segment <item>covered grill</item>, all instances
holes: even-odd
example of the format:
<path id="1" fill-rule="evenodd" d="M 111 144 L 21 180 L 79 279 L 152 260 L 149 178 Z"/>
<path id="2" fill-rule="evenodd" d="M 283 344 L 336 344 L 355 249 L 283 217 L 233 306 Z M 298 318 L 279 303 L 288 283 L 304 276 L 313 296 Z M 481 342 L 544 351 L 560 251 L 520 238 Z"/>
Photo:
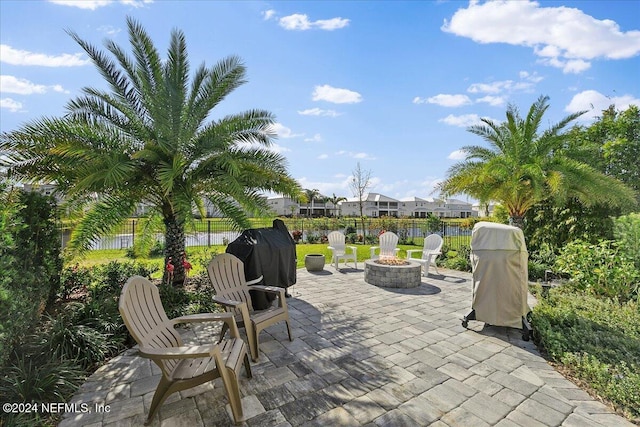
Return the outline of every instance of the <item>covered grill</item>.
<path id="1" fill-rule="evenodd" d="M 466 328 L 469 320 L 479 320 L 491 325 L 518 328 L 522 327 L 524 341 L 529 339 L 531 328 L 527 320 L 527 316 L 530 311 L 527 303 L 528 287 L 528 254 L 522 230 L 516 227 L 488 222 L 479 222 L 473 227 L 471 242 L 471 261 L 473 272 L 473 286 L 472 311 L 463 318 L 462 325 Z"/>
<path id="2" fill-rule="evenodd" d="M 295 243 L 283 221 L 276 218 L 271 228 L 246 229 L 241 235 L 227 246 L 226 252 L 234 255 L 244 263 L 245 276 L 248 281 L 263 276 L 261 284 L 286 288 L 296 283 L 296 266 L 297 260 Z M 251 292 L 254 309 L 263 309 L 268 307 L 273 299 L 270 294 L 259 292 Z M 271 300 L 266 299 L 271 296 Z"/>

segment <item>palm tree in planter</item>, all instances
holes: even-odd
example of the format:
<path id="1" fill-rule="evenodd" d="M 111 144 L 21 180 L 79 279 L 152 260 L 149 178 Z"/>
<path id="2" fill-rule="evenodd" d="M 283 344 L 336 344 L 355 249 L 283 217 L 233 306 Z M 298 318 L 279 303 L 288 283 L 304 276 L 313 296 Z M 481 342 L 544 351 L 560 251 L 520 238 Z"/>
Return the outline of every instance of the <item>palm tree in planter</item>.
<path id="1" fill-rule="evenodd" d="M 267 211 L 268 206 L 261 192 L 266 191 L 297 197 L 301 187 L 287 174 L 285 158 L 269 149 L 272 142 L 275 117 L 268 111 L 254 109 L 215 119 L 212 112 L 233 90 L 245 83 L 245 68 L 238 56 L 229 56 L 210 68 L 200 65 L 191 76 L 184 34 L 178 30 L 172 31 L 166 59 L 162 59 L 147 33 L 135 20 L 127 18 L 132 55 L 110 40 L 105 43 L 106 53 L 85 42 L 74 32 L 69 33 L 92 60 L 108 85 L 108 90 L 84 87 L 82 95 L 68 102 L 66 116 L 59 118 L 43 118 L 1 136 L 0 149 L 7 157 L 3 162 L 13 175 L 21 179 L 53 181 L 66 197 L 68 208 L 84 212 L 71 238 L 70 249 L 78 253 L 88 249 L 93 241 L 111 230 L 134 212 L 137 204 L 145 202 L 151 205 L 154 214 L 162 218 L 165 234 L 165 265 L 170 256 L 175 265 L 173 283 L 183 283 L 184 277 L 181 256 L 185 248 L 185 228 L 193 219 L 195 212 L 205 216 L 204 199 L 209 199 L 236 229 L 250 228 L 247 212 Z"/>
<path id="2" fill-rule="evenodd" d="M 481 119 L 483 124 L 469 127 L 468 131 L 482 137 L 489 146 L 463 146 L 466 158 L 449 169 L 447 179 L 440 184 L 440 191 L 446 195 L 464 193 L 481 200 L 493 200 L 502 204 L 509 212 L 510 222 L 522 229 L 524 214 L 535 204 L 550 197 L 560 202 L 574 196 L 587 206 L 599 203 L 617 206 L 634 205 L 634 192 L 617 179 L 603 174 L 594 168 L 582 162 L 568 149 L 567 136 L 563 131 L 567 125 L 585 112 L 580 112 L 569 115 L 543 132 L 539 128 L 544 114 L 549 107 L 547 96 L 541 96 L 530 108 L 526 118 L 522 118 L 514 105 L 508 105 L 505 122 L 497 123 L 485 118 Z"/>

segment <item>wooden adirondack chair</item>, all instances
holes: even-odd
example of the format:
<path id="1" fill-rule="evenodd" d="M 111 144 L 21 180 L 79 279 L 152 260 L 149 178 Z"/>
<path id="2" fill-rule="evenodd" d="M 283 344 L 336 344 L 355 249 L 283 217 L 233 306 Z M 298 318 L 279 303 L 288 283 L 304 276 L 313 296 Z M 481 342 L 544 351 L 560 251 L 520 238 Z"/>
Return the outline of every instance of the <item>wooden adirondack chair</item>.
<path id="1" fill-rule="evenodd" d="M 396 247 L 398 242 L 399 238 L 395 233 L 391 232 L 383 232 L 379 237 L 379 246 L 375 246 L 370 248 L 370 259 L 389 258 L 395 257 L 400 249 Z M 379 254 L 376 254 L 376 250 L 378 250 Z"/>
<path id="2" fill-rule="evenodd" d="M 332 264 L 333 262 L 337 271 L 338 269 L 339 260 L 343 260 L 345 263 L 349 260 L 353 260 L 355 269 L 357 269 L 357 248 L 354 246 L 346 246 L 346 239 L 344 234 L 338 231 L 333 231 L 327 235 L 329 244 L 328 249 L 332 250 Z"/>
<path id="3" fill-rule="evenodd" d="M 275 323 L 282 321 L 286 322 L 289 340 L 293 340 L 285 294 L 285 289 L 277 287 L 254 285 L 262 280 L 262 276 L 249 282 L 245 281 L 244 264 L 235 256 L 224 252 L 212 259 L 208 265 L 207 271 L 211 282 L 215 290 L 214 301 L 226 307 L 229 312 L 235 313 L 235 319 L 239 327 L 245 328 L 253 361 L 259 361 L 259 335 L 262 330 Z M 272 293 L 278 296 L 278 301 L 277 305 L 264 310 L 254 310 L 249 290 Z M 221 340 L 226 330 L 224 326 L 220 336 Z"/>
<path id="4" fill-rule="evenodd" d="M 433 266 L 438 274 L 440 274 L 437 269 L 436 260 L 441 253 L 441 249 L 443 244 L 443 240 L 441 236 L 437 234 L 431 234 L 425 238 L 424 245 L 422 250 L 407 250 L 407 259 L 421 263 L 424 276 L 428 276 L 429 267 Z M 421 258 L 412 258 L 413 253 L 418 253 L 421 252 Z"/>
<path id="5" fill-rule="evenodd" d="M 122 290 L 119 302 L 119 311 L 127 328 L 139 346 L 139 354 L 154 361 L 163 373 L 153 397 L 145 425 L 149 423 L 167 397 L 175 392 L 191 388 L 215 379 L 221 377 L 228 397 L 235 423 L 241 423 L 243 416 L 238 380 L 240 369 L 243 363 L 248 377 L 252 375 L 245 344 L 241 338 L 233 317 L 230 313 L 212 313 L 191 315 L 172 319 L 168 318 L 162 305 L 157 287 L 142 276 L 133 276 L 126 283 Z M 196 346 L 185 346 L 179 334 L 175 329 L 176 324 L 183 323 L 223 321 L 230 331 L 231 338 L 216 344 Z"/>

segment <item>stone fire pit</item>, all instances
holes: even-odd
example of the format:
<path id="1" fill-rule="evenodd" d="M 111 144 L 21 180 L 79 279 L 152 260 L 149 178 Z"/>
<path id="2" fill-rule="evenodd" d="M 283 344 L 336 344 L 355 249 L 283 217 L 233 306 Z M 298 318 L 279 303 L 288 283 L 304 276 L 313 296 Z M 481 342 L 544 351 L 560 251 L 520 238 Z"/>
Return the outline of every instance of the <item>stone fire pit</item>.
<path id="1" fill-rule="evenodd" d="M 365 282 L 379 287 L 400 288 L 413 288 L 419 286 L 421 282 L 421 265 L 416 262 L 394 259 L 387 260 L 365 260 L 364 277 Z"/>

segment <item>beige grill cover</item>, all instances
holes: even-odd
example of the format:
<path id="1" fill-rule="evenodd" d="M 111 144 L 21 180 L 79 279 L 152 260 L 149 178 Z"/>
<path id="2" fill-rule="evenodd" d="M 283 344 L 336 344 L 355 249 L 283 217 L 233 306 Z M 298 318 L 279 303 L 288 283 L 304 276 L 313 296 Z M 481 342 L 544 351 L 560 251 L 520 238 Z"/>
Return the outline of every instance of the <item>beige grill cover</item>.
<path id="1" fill-rule="evenodd" d="M 516 227 L 488 222 L 479 222 L 473 227 L 471 243 L 471 262 L 473 270 L 473 296 L 472 307 L 476 312 L 476 319 L 492 325 L 518 328 L 522 328 L 522 317 L 527 315 L 530 310 L 527 304 L 528 282 L 528 255 L 522 230 Z"/>

